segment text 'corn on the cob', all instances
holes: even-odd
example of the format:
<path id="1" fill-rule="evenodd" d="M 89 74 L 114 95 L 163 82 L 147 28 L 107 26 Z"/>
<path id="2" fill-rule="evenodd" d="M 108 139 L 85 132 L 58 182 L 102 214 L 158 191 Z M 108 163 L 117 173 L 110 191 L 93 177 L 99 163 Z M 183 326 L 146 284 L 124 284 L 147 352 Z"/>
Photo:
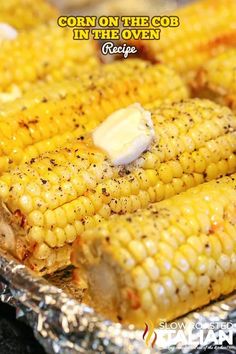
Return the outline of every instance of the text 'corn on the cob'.
<path id="1" fill-rule="evenodd" d="M 15 86 L 21 91 L 25 93 L 35 83 L 58 81 L 62 79 L 75 77 L 83 72 L 88 68 L 95 68 L 98 64 L 95 42 L 89 41 L 77 41 L 73 40 L 71 31 L 66 29 L 61 29 L 53 23 L 49 25 L 42 25 L 32 30 L 20 33 L 16 39 L 11 41 L 6 41 L 1 43 L 0 58 L 0 103 L 1 101 L 1 93 L 5 94 L 12 91 Z"/>
<path id="2" fill-rule="evenodd" d="M 86 231 L 75 243 L 72 258 L 74 265 L 78 266 L 75 276 L 76 281 L 87 283 L 89 293 L 94 304 L 102 310 L 110 310 L 112 315 L 116 314 L 118 319 L 124 323 L 133 323 L 141 327 L 148 318 L 156 324 L 161 321 L 174 319 L 190 311 L 206 304 L 222 295 L 232 292 L 236 287 L 236 174 L 216 181 L 212 181 L 196 187 L 162 202 L 151 205 L 147 210 L 141 210 L 136 213 L 118 217 L 114 216 L 107 222 L 102 222 L 99 227 Z"/>
<path id="3" fill-rule="evenodd" d="M 203 182 L 236 171 L 236 120 L 230 110 L 207 100 L 188 99 L 181 102 L 163 104 L 151 112 L 156 138 L 149 150 L 133 163 L 126 166 L 113 166 L 105 154 L 93 146 L 89 138 L 68 144 L 66 148 L 47 153 L 2 175 L 0 182 L 1 215 L 0 232 L 2 246 L 10 251 L 33 270 L 40 273 L 48 273 L 69 264 L 69 245 L 86 229 L 96 226 L 102 218 L 108 219 L 111 214 L 123 214 L 147 207 L 149 203 L 162 200 Z"/>
<path id="4" fill-rule="evenodd" d="M 110 114 L 115 110 L 136 102 L 143 104 L 159 99 L 179 99 L 188 97 L 188 92 L 182 80 L 170 69 L 161 65 L 153 65 L 137 59 L 124 62 L 116 62 L 103 67 L 92 74 L 85 75 L 79 80 L 70 81 L 59 84 L 52 84 L 45 87 L 44 91 L 36 90 L 28 94 L 12 103 L 5 104 L 0 111 L 0 174 L 10 167 L 23 161 L 28 161 L 46 151 L 52 150 L 59 146 L 64 145 L 74 137 L 78 137 L 94 128 Z"/>
<path id="5" fill-rule="evenodd" d="M 236 49 L 232 49 L 212 59 L 208 62 L 200 69 L 192 83 L 193 89 L 195 95 L 203 97 L 212 99 L 221 104 L 226 105 L 236 111 Z"/>
<path id="6" fill-rule="evenodd" d="M 160 40 L 139 41 L 134 43 L 139 47 L 140 55 L 146 57 L 152 61 L 164 63 L 170 65 L 180 73 L 186 75 L 187 79 L 192 78 L 192 73 L 197 69 L 208 59 L 217 54 L 222 52 L 227 48 L 236 46 L 236 0 L 201 0 L 191 3 L 176 11 L 175 15 L 179 17 L 180 23 L 179 27 L 169 28 L 162 29 Z"/>
<path id="7" fill-rule="evenodd" d="M 45 0 L 6 0 L 0 0 L 0 22 L 8 24 L 12 26 L 16 29 L 29 29 L 37 26 L 37 25 L 45 23 L 58 17 L 58 12 L 55 7 L 54 7 Z"/>

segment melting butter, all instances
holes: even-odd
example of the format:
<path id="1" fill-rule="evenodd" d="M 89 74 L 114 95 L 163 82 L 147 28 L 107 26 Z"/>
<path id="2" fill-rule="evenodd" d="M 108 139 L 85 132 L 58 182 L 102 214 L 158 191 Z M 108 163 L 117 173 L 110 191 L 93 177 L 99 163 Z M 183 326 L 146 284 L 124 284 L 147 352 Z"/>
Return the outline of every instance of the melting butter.
<path id="1" fill-rule="evenodd" d="M 138 102 L 123 109 L 118 110 L 113 113 L 101 124 L 93 131 L 92 138 L 95 146 L 99 147 L 107 154 L 114 165 L 125 165 L 137 160 L 143 152 L 149 148 L 155 136 L 155 133 L 151 116 L 151 113 L 143 108 Z"/>

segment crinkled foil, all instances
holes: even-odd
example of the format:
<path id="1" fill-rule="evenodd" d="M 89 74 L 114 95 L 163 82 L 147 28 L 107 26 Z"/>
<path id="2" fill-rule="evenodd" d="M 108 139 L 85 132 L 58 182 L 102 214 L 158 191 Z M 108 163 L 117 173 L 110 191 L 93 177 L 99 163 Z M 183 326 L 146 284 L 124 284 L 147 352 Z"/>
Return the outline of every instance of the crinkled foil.
<path id="1" fill-rule="evenodd" d="M 17 309 L 17 317 L 26 321 L 33 329 L 36 337 L 48 353 L 57 354 L 101 353 L 108 354 L 141 354 L 196 353 L 204 352 L 204 348 L 194 348 L 178 346 L 172 348 L 172 343 L 167 341 L 164 348 L 159 348 L 157 343 L 153 350 L 147 347 L 143 338 L 144 331 L 136 330 L 131 326 L 127 327 L 106 320 L 89 307 L 82 303 L 83 295 L 82 290 L 74 288 L 71 278 L 71 270 L 67 269 L 45 279 L 34 275 L 31 271 L 8 254 L 0 249 L 0 301 L 10 304 Z M 141 14 L 158 14 L 175 8 L 190 1 L 188 0 L 140 0 L 137 8 L 137 1 L 115 0 L 50 0 L 59 6 L 64 12 L 69 14 L 76 13 L 94 15 L 128 14 L 132 13 Z M 217 302 L 202 309 L 191 313 L 176 321 L 180 327 L 184 324 L 184 332 L 188 333 L 194 326 L 208 330 L 210 323 L 233 323 L 233 330 L 236 335 L 236 293 L 221 301 Z M 231 347 L 214 351 L 214 353 L 225 354 L 236 353 L 236 347 Z M 194 331 L 194 336 L 198 337 L 198 330 Z"/>
<path id="2" fill-rule="evenodd" d="M 70 276 L 71 270 L 67 269 L 45 279 L 34 275 L 30 270 L 6 253 L 0 250 L 0 300 L 17 308 L 17 315 L 24 318 L 34 330 L 36 337 L 48 353 L 72 354 L 83 353 L 99 353 L 114 354 L 118 353 L 133 354 L 170 353 L 171 343 L 166 342 L 164 347 L 158 349 L 158 344 L 152 349 L 146 346 L 143 336 L 143 331 L 113 323 L 104 319 L 93 310 L 81 302 L 83 295 L 82 291 L 74 289 Z M 201 328 L 207 328 L 210 323 L 230 321 L 233 325 L 233 330 L 236 334 L 236 293 L 223 300 L 191 313 L 175 322 L 184 323 L 184 329 L 186 333 L 195 324 L 200 324 Z M 196 348 L 171 347 L 171 353 L 185 353 L 200 352 Z M 235 353 L 235 347 L 223 352 Z M 198 334 L 196 329 L 194 335 Z"/>

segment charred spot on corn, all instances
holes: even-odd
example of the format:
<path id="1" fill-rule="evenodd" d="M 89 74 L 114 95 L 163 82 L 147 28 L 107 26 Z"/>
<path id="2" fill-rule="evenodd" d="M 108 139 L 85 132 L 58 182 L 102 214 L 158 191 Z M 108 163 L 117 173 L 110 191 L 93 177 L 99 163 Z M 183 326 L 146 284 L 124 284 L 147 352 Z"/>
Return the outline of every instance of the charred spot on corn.
<path id="1" fill-rule="evenodd" d="M 21 162 L 28 161 L 47 151 L 54 150 L 59 146 L 66 146 L 70 140 L 76 139 L 83 141 L 87 132 L 93 129 L 115 110 L 136 101 L 145 104 L 158 98 L 162 100 L 169 96 L 173 99 L 188 97 L 188 91 L 181 79 L 168 68 L 148 65 L 143 60 L 131 60 L 126 63 L 118 62 L 105 66 L 99 70 L 95 70 L 93 75 L 84 73 L 80 80 L 63 81 L 59 84 L 53 83 L 31 91 L 13 104 L 4 106 L 0 113 L 1 120 L 0 125 L 1 131 L 9 132 L 9 138 L 0 133 L 3 148 L 0 149 L 0 173 Z M 134 95 L 132 87 L 136 88 Z M 128 91 L 124 97 L 124 90 Z M 63 100 L 60 99 L 64 91 Z"/>
<path id="2" fill-rule="evenodd" d="M 236 287 L 236 255 L 235 251 L 236 237 L 235 229 L 236 195 L 235 183 L 236 177 L 232 175 L 200 185 L 188 191 L 151 206 L 145 210 L 138 211 L 128 216 L 114 216 L 109 221 L 102 221 L 99 228 L 88 230 L 80 236 L 83 243 L 73 249 L 75 260 L 74 265 L 79 267 L 90 285 L 88 291 L 91 295 L 91 289 L 95 284 L 91 271 L 96 266 L 99 273 L 101 262 L 103 269 L 113 270 L 115 283 L 110 293 L 110 299 L 115 288 L 119 290 L 115 302 L 111 302 L 112 306 L 110 313 L 112 319 L 121 317 L 125 323 L 131 323 L 141 327 L 147 317 L 156 324 L 164 319 L 168 321 L 183 315 L 187 312 L 202 306 L 216 299 L 233 291 Z M 97 309 L 108 315 L 105 307 L 97 292 L 96 297 Z M 96 260 L 87 256 L 92 248 L 96 247 Z M 103 241 L 108 233 L 112 235 L 108 243 Z M 132 229 L 128 226 L 132 219 Z M 96 274 L 98 280 L 102 275 Z"/>
<path id="3" fill-rule="evenodd" d="M 64 147 L 46 153 L 35 159 L 33 163 L 25 163 L 0 176 L 0 199 L 12 213 L 19 209 L 25 218 L 25 228 L 11 218 L 11 226 L 18 227 L 16 239 L 20 245 L 15 251 L 18 258 L 22 257 L 23 249 L 33 250 L 24 262 L 36 271 L 50 272 L 59 266 L 63 267 L 70 263 L 69 255 L 72 244 L 78 235 L 97 226 L 104 219 L 111 219 L 117 215 L 123 215 L 125 224 L 135 227 L 133 217 L 125 215 L 146 208 L 154 202 L 162 201 L 204 182 L 236 171 L 236 157 L 234 153 L 236 149 L 235 131 L 236 127 L 235 117 L 230 110 L 207 100 L 189 99 L 179 102 L 162 104 L 152 109 L 152 116 L 155 132 L 158 137 L 158 144 L 154 144 L 138 159 L 124 168 L 123 166 L 113 166 L 101 150 L 95 149 L 88 135 L 83 141 L 73 140 Z M 171 213 L 164 201 L 158 210 L 150 206 L 147 210 L 151 215 L 153 220 L 152 227 L 161 232 L 161 224 L 157 220 L 171 218 Z M 176 215 L 176 222 L 180 224 L 183 231 L 171 230 L 181 241 L 188 226 L 186 219 Z M 134 228 L 137 239 L 143 242 L 152 250 L 148 231 Z M 212 222 L 205 234 L 209 239 L 216 228 Z M 132 244 L 132 253 L 136 253 L 136 247 L 144 253 L 140 244 Z M 208 226 L 204 215 L 199 215 L 199 219 Z M 177 244 L 165 234 L 166 239 L 173 245 Z M 225 127 L 230 125 L 234 130 L 225 132 Z M 170 262 L 166 260 L 165 267 L 170 270 Z M 189 266 L 186 261 L 182 265 L 186 270 Z M 138 213 L 141 220 L 143 211 Z M 124 260 L 131 259 L 125 254 Z M 197 225 L 193 220 L 192 228 Z M 107 231 L 106 236 L 113 234 Z M 190 114 L 193 121 L 188 120 Z M 172 117 L 177 117 L 173 123 Z M 127 263 L 131 265 L 133 260 Z M 221 230 L 218 223 L 217 228 Z M 207 253 L 207 248 L 203 246 Z"/>

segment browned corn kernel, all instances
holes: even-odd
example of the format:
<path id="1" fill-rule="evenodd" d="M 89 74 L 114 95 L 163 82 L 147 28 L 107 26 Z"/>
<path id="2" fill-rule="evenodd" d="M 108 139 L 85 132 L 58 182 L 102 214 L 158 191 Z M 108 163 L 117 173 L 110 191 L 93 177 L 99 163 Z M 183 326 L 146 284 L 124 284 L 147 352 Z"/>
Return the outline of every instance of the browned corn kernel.
<path id="1" fill-rule="evenodd" d="M 129 60 L 124 62 L 118 62 L 105 66 L 91 74 L 86 74 L 77 80 L 48 85 L 42 90 L 37 90 L 12 103 L 5 104 L 0 111 L 0 174 L 12 166 L 24 161 L 28 161 L 46 151 L 52 150 L 59 146 L 64 145 L 74 137 L 78 137 L 94 128 L 110 114 L 115 110 L 136 102 L 144 104 L 157 99 L 163 100 L 167 98 L 171 100 L 185 98 L 189 95 L 186 87 L 178 76 L 170 69 L 161 65 L 152 65 L 140 60 Z"/>
<path id="2" fill-rule="evenodd" d="M 141 40 L 135 43 L 139 48 L 139 54 L 149 59 L 153 62 L 159 62 L 170 65 L 178 72 L 185 75 L 188 79 L 192 78 L 192 74 L 207 60 L 213 56 L 223 52 L 227 48 L 236 47 L 236 32 L 235 28 L 236 20 L 236 4 L 235 0 L 201 0 L 189 4 L 179 9 L 173 14 L 179 17 L 180 23 L 178 27 L 170 27 L 162 29 L 160 40 Z"/>
<path id="3" fill-rule="evenodd" d="M 6 209 L 4 220 L 14 229 L 16 244 L 5 242 L 5 247 L 10 248 L 13 253 L 27 264 L 31 266 L 31 258 L 38 258 L 38 251 L 35 255 L 35 248 L 44 254 L 44 250 L 59 248 L 71 243 L 83 230 L 96 226 L 102 218 L 108 219 L 111 214 L 123 214 L 147 207 L 148 203 L 159 201 L 203 182 L 236 171 L 236 142 L 235 135 L 236 123 L 234 115 L 227 107 L 223 108 L 210 101 L 197 99 L 188 99 L 180 102 L 163 104 L 151 112 L 157 138 L 148 151 L 142 154 L 135 162 L 125 166 L 114 167 L 103 152 L 95 148 L 87 136 L 82 143 L 79 139 L 62 149 L 47 153 L 2 175 L 0 179 L 0 198 Z M 50 267 L 45 266 L 44 272 L 51 272 Z"/>
<path id="4" fill-rule="evenodd" d="M 86 285 L 93 304 L 107 314 L 107 308 L 111 311 L 110 315 L 114 320 L 114 312 L 122 323 L 133 323 L 138 326 L 142 327 L 147 318 L 157 325 L 161 321 L 169 321 L 206 304 L 222 295 L 226 295 L 236 289 L 236 175 L 220 179 L 203 184 L 162 202 L 153 204 L 147 209 L 123 216 L 114 216 L 107 221 L 103 221 L 98 227 L 88 230 L 78 238 L 73 248 L 72 261 L 79 268 L 75 272 L 75 279 L 81 278 Z"/>
<path id="5" fill-rule="evenodd" d="M 195 95 L 212 99 L 221 104 L 228 106 L 236 112 L 236 49 L 231 49 L 216 57 L 210 60 L 200 69 L 192 83 L 193 90 Z"/>

